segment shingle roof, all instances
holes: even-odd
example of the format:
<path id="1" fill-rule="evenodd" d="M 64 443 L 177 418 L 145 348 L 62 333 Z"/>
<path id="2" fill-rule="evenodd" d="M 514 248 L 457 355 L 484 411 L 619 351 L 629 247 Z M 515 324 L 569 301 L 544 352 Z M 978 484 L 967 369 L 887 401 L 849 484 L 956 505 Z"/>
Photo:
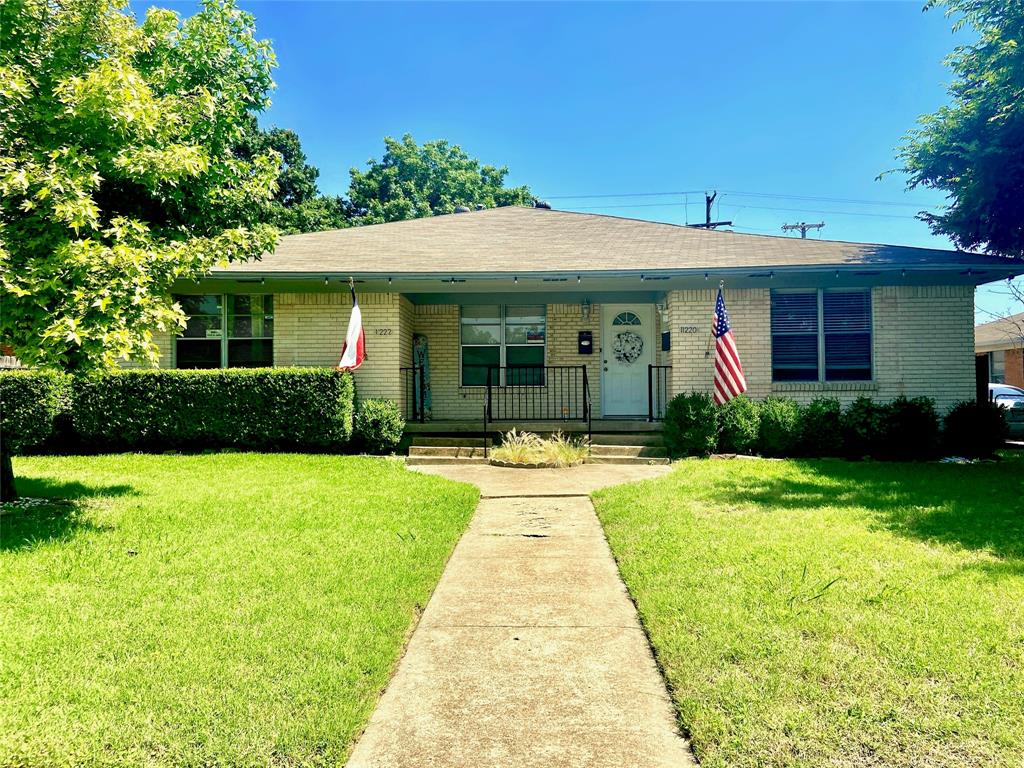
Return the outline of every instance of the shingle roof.
<path id="1" fill-rule="evenodd" d="M 975 326 L 975 342 L 977 351 L 989 351 L 997 349 L 1005 349 L 1024 346 L 1024 312 Z"/>
<path id="2" fill-rule="evenodd" d="M 562 272 L 595 272 L 784 267 L 904 266 L 1005 268 L 1010 271 L 1024 271 L 1024 262 L 965 252 L 723 232 L 610 216 L 510 206 L 406 221 L 282 237 L 276 251 L 257 262 L 234 264 L 227 268 L 231 273 L 307 273 L 448 274 Z"/>

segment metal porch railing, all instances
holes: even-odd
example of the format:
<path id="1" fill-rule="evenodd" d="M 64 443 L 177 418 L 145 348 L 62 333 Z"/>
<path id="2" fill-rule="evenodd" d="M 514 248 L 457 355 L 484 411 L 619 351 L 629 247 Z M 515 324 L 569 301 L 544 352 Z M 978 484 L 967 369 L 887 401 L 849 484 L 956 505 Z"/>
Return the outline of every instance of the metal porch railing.
<path id="1" fill-rule="evenodd" d="M 663 420 L 665 414 L 665 410 L 669 397 L 669 381 L 672 365 L 648 365 L 648 422 Z"/>
<path id="2" fill-rule="evenodd" d="M 426 421 L 425 404 L 425 369 L 420 366 L 400 367 L 403 397 L 403 416 L 407 422 L 413 421 L 422 423 Z"/>
<path id="3" fill-rule="evenodd" d="M 490 425 L 500 422 L 587 422 L 588 440 L 592 430 L 592 410 L 587 365 L 570 365 L 566 366 L 491 366 L 487 368 L 483 409 L 483 431 L 484 453 L 488 456 L 488 435 Z"/>

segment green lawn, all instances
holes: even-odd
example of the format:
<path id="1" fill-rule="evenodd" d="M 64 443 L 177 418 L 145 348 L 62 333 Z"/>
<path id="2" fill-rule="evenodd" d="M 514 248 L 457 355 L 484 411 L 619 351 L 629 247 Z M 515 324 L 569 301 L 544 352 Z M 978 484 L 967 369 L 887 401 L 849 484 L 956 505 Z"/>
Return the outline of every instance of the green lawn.
<path id="1" fill-rule="evenodd" d="M 1024 766 L 1024 462 L 1019 458 L 996 465 L 959 465 L 773 461 L 682 461 L 664 479 L 603 490 L 594 499 L 611 545 L 668 680 L 683 724 L 703 766 Z"/>
<path id="2" fill-rule="evenodd" d="M 343 760 L 386 683 L 417 613 L 427 600 L 477 500 L 476 489 L 408 471 L 397 461 L 369 458 L 289 455 L 218 454 L 197 456 L 126 455 L 19 459 L 14 464 L 22 495 L 73 498 L 73 503 L 7 514 L 0 523 L 0 766 L 334 766 Z"/>

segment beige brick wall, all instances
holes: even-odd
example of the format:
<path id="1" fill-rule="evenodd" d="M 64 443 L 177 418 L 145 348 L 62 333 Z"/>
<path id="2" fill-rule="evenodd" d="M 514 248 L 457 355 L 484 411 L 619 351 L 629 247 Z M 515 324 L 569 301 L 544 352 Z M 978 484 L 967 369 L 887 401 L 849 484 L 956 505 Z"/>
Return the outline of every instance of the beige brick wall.
<path id="1" fill-rule="evenodd" d="M 352 307 L 350 294 L 346 291 L 330 293 L 281 293 L 274 296 L 275 322 L 274 359 L 276 366 L 335 366 L 339 359 Z M 407 329 L 403 334 L 401 318 L 402 297 L 396 293 L 366 293 L 359 296 L 366 342 L 366 361 L 353 375 L 358 399 L 375 397 L 401 400 L 399 365 L 402 354 L 403 337 L 412 337 Z"/>
<path id="2" fill-rule="evenodd" d="M 156 332 L 153 337 L 159 349 L 159 359 L 156 365 L 152 365 L 147 361 L 122 361 L 119 365 L 123 368 L 171 368 L 174 364 L 173 359 L 174 342 L 176 334 L 169 332 Z"/>
<path id="3" fill-rule="evenodd" d="M 885 401 L 900 395 L 934 397 L 941 413 L 958 401 L 974 397 L 973 328 L 973 288 L 969 286 L 931 287 L 882 286 L 872 290 L 873 324 L 874 382 L 825 383 L 771 383 L 770 293 L 768 289 L 728 290 L 726 298 L 732 325 L 751 397 L 761 398 L 774 393 L 806 402 L 821 394 L 836 395 L 845 405 L 861 394 Z M 711 391 L 713 379 L 713 350 L 706 356 L 716 289 L 671 292 L 669 299 L 672 334 L 673 391 Z M 681 333 L 681 326 L 696 326 L 697 333 Z"/>
<path id="4" fill-rule="evenodd" d="M 923 287 L 886 286 L 873 289 L 874 382 L 829 383 L 771 383 L 770 298 L 769 289 L 739 289 L 726 292 L 729 311 L 751 396 L 761 398 L 775 392 L 805 402 L 820 394 L 834 394 L 846 404 L 862 393 L 884 401 L 901 394 L 933 396 L 942 411 L 957 401 L 974 397 L 973 287 Z M 355 376 L 358 397 L 404 398 L 399 368 L 411 365 L 412 333 L 425 334 L 429 341 L 434 419 L 473 419 L 482 416 L 482 391 L 459 386 L 459 305 L 416 305 L 397 293 L 368 293 L 360 295 L 368 358 Z M 336 365 L 352 307 L 348 291 L 329 293 L 284 293 L 275 295 L 275 365 L 330 366 Z M 659 364 L 672 364 L 671 391 L 712 390 L 713 349 L 707 354 L 715 288 L 671 292 L 667 301 L 672 350 L 657 355 Z M 601 305 L 593 305 L 589 319 L 584 321 L 577 303 L 547 305 L 547 365 L 587 365 L 595 418 L 600 415 Z M 577 353 L 577 331 L 592 330 L 596 352 L 589 356 Z M 167 333 L 158 339 L 162 352 L 160 366 L 173 366 L 173 336 Z M 654 342 L 660 351 L 661 318 L 655 311 L 657 326 Z M 684 327 L 697 328 L 695 333 L 683 332 Z"/>

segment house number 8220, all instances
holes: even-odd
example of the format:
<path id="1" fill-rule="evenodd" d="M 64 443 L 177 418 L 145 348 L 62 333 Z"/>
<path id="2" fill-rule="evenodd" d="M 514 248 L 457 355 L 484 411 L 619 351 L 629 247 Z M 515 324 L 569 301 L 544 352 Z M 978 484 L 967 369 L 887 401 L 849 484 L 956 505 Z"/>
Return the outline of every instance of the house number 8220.
<path id="1" fill-rule="evenodd" d="M 375 335 L 382 336 L 392 335 L 392 328 L 375 328 Z"/>

